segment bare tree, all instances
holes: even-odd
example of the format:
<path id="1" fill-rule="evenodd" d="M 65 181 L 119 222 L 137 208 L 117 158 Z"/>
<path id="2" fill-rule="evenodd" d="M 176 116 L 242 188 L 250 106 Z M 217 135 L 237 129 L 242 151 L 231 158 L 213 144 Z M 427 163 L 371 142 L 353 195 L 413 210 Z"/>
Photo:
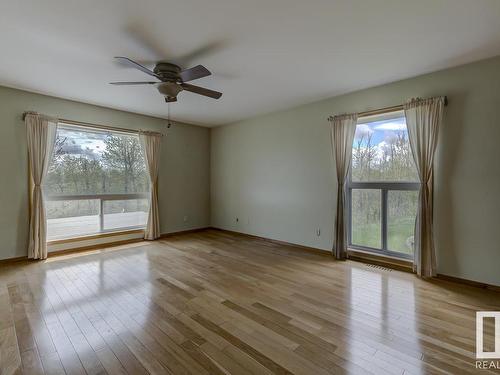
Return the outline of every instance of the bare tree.
<path id="1" fill-rule="evenodd" d="M 144 161 L 139 143 L 136 137 L 118 137 L 108 136 L 105 141 L 106 147 L 102 157 L 103 162 L 106 167 L 116 172 L 122 177 L 124 192 L 137 191 L 139 181 L 144 174 L 145 170 Z"/>

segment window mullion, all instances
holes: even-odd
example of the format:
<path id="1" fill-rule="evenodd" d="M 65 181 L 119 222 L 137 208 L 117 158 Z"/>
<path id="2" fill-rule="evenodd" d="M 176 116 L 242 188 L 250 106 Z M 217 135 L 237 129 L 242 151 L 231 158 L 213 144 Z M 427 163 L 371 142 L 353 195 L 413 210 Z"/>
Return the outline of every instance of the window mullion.
<path id="1" fill-rule="evenodd" d="M 103 232 L 104 228 L 104 201 L 103 199 L 99 199 L 99 224 L 100 232 Z"/>
<path id="2" fill-rule="evenodd" d="M 388 251 L 387 242 L 387 206 L 388 190 L 386 189 L 381 189 L 381 226 L 382 250 L 384 251 Z"/>

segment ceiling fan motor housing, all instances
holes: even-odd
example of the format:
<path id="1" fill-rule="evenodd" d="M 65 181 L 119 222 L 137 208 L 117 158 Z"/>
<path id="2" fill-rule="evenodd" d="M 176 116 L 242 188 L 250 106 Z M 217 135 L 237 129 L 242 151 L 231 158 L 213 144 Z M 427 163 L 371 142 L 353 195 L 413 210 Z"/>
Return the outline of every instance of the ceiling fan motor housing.
<path id="1" fill-rule="evenodd" d="M 153 71 L 165 82 L 182 82 L 179 75 L 181 71 L 180 67 L 174 64 L 165 62 L 160 62 L 154 67 Z"/>

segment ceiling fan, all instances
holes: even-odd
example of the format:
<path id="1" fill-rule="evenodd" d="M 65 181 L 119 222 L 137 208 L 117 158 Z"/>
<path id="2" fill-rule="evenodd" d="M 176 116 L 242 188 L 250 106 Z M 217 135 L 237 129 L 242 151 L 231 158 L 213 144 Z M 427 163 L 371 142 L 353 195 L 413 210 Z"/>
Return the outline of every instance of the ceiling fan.
<path id="1" fill-rule="evenodd" d="M 158 62 L 155 66 L 153 71 L 136 62 L 126 57 L 114 57 L 126 64 L 139 70 L 159 80 L 160 81 L 124 82 L 110 82 L 110 84 L 117 85 L 157 85 L 157 89 L 164 97 L 167 103 L 177 101 L 177 95 L 183 90 L 216 99 L 219 99 L 223 94 L 216 91 L 186 83 L 187 82 L 211 75 L 210 71 L 201 64 L 189 69 L 182 70 L 178 65 L 166 62 Z"/>

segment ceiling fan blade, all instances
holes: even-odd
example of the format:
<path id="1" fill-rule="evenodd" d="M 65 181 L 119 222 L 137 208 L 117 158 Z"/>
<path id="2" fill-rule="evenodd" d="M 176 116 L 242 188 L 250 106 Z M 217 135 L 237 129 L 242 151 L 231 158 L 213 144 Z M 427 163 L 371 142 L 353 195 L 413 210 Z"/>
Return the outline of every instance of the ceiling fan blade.
<path id="1" fill-rule="evenodd" d="M 212 40 L 212 41 L 200 46 L 184 55 L 176 58 L 175 61 L 177 63 L 181 66 L 190 66 L 193 61 L 200 61 L 218 52 L 224 48 L 228 45 L 228 41 L 225 39 L 219 39 L 217 40 Z M 163 55 L 170 55 L 170 53 Z"/>
<path id="2" fill-rule="evenodd" d="M 122 62 L 139 70 L 140 70 L 145 73 L 156 78 L 159 78 L 157 74 L 154 73 L 154 72 L 140 64 L 126 57 L 118 56 L 119 57 L 115 57 L 115 59 L 119 59 Z"/>
<path id="3" fill-rule="evenodd" d="M 184 90 L 216 99 L 219 99 L 222 95 L 222 93 L 212 90 L 197 86 L 189 84 L 184 83 L 180 85 L 184 88 Z"/>
<path id="4" fill-rule="evenodd" d="M 110 82 L 110 84 L 115 85 L 149 85 L 159 83 L 161 82 L 144 81 L 146 82 Z"/>
<path id="5" fill-rule="evenodd" d="M 208 69 L 201 65 L 200 65 L 195 66 L 195 67 L 181 71 L 179 75 L 183 82 L 186 82 L 205 77 L 211 75 L 211 73 Z"/>

